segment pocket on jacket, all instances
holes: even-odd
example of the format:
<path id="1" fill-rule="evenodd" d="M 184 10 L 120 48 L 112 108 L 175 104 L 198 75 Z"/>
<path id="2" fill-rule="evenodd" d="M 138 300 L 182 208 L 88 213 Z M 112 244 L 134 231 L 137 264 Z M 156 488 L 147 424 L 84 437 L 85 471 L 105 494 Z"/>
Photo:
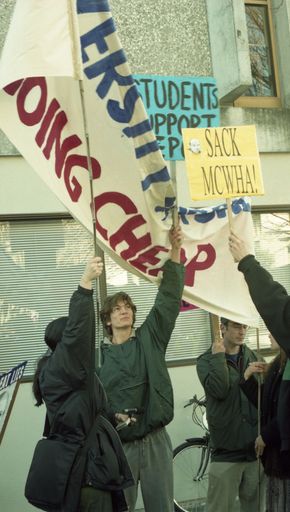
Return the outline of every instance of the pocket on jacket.
<path id="1" fill-rule="evenodd" d="M 173 417 L 173 396 L 166 397 L 158 388 L 152 386 L 150 389 L 150 393 L 148 406 L 147 411 L 147 419 L 149 428 L 154 428 L 167 425 L 171 421 Z"/>
<path id="2" fill-rule="evenodd" d="M 121 486 L 124 478 L 120 471 L 119 462 L 113 446 L 105 432 L 98 432 L 96 438 L 96 446 L 89 451 L 88 470 L 90 482 L 97 489 L 109 490 Z"/>

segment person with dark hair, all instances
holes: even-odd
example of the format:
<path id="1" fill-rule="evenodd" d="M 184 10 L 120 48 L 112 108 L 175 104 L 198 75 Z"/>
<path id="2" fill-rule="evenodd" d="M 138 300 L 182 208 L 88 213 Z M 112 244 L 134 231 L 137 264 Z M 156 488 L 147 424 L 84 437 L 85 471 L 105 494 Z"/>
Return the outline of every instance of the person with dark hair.
<path id="1" fill-rule="evenodd" d="M 208 478 L 207 512 L 233 512 L 238 498 L 240 503 L 240 511 L 245 512 L 259 512 L 259 472 L 255 453 L 254 444 L 258 432 L 257 425 L 257 410 L 249 401 L 240 388 L 239 383 L 249 363 L 257 360 L 256 354 L 246 346 L 244 342 L 247 330 L 247 326 L 225 318 L 221 318 L 221 327 L 222 338 L 217 338 L 209 349 L 197 359 L 197 373 L 206 395 L 206 410 L 211 442 L 211 459 Z"/>
<path id="2" fill-rule="evenodd" d="M 47 346 L 48 346 L 48 350 L 44 356 L 39 359 L 33 381 L 33 393 L 36 400 L 36 406 L 40 406 L 43 402 L 43 398 L 39 382 L 39 377 L 42 369 L 46 364 L 51 354 L 55 349 L 59 341 L 61 340 L 63 332 L 67 322 L 68 317 L 61 317 L 57 319 L 50 322 L 45 329 L 44 340 Z"/>
<path id="3" fill-rule="evenodd" d="M 264 381 L 261 387 L 261 432 L 255 441 L 256 455 L 261 458 L 267 478 L 266 483 L 266 512 L 284 512 L 290 508 L 290 460 L 288 452 L 281 452 L 281 442 L 277 419 L 278 400 L 282 376 L 285 366 L 287 358 L 285 351 L 279 346 L 271 334 L 269 336 L 271 343 L 272 349 L 279 352 L 270 364 L 258 362 L 250 364 L 244 373 L 244 378 L 240 384 L 241 388 L 251 402 L 258 408 L 258 381 L 252 376 L 256 374 L 264 374 Z"/>
<path id="4" fill-rule="evenodd" d="M 118 292 L 112 296 L 107 297 L 102 309 L 100 313 L 100 317 L 103 325 L 108 334 L 111 336 L 113 335 L 113 332 L 110 320 L 112 311 L 117 311 L 119 307 L 119 303 L 125 303 L 128 311 L 132 311 L 132 327 L 134 326 L 136 318 L 136 313 L 137 309 L 130 296 L 124 292 Z"/>
<path id="5" fill-rule="evenodd" d="M 170 231 L 171 257 L 164 265 L 162 280 L 153 306 L 145 321 L 139 328 L 134 329 L 136 307 L 129 296 L 121 292 L 107 298 L 101 312 L 101 319 L 108 335 L 102 346 L 103 364 L 98 372 L 107 394 L 110 407 L 121 426 L 129 425 L 118 431 L 134 477 L 135 485 L 125 490 L 125 496 L 130 512 L 135 511 L 139 480 L 146 512 L 173 512 L 173 468 L 172 445 L 165 427 L 173 418 L 173 391 L 165 360 L 165 354 L 180 308 L 184 282 L 184 268 L 180 261 L 182 238 L 181 228 L 178 226 Z M 129 414 L 130 410 L 135 412 L 133 419 Z"/>
<path id="6" fill-rule="evenodd" d="M 37 406 L 45 403 L 47 414 L 44 436 L 48 436 L 52 424 L 54 433 L 70 442 L 84 442 L 96 419 L 96 431 L 89 448 L 84 472 L 80 477 L 80 501 L 78 510 L 65 507 L 64 512 L 107 512 L 127 510 L 124 498 L 122 506 L 122 489 L 134 483 L 120 440 L 114 428 L 106 418 L 107 403 L 105 393 L 101 384 L 94 372 L 93 352 L 95 332 L 95 316 L 93 300 L 93 282 L 102 272 L 101 258 L 95 257 L 88 262 L 77 290 L 73 294 L 70 301 L 68 317 L 61 317 L 49 323 L 45 331 L 45 341 L 51 351 L 40 360 L 34 377 L 33 390 Z M 110 452 L 104 453 L 104 446 L 110 446 Z"/>
<path id="7" fill-rule="evenodd" d="M 289 420 L 290 400 L 290 297 L 286 290 L 279 282 L 275 281 L 269 272 L 264 268 L 260 264 L 252 253 L 244 240 L 239 237 L 232 231 L 229 237 L 229 249 L 234 259 L 238 264 L 238 270 L 243 273 L 251 297 L 258 311 L 275 340 L 284 351 L 287 357 L 279 389 L 279 393 L 277 409 L 277 421 L 280 439 L 280 449 L 281 459 L 290 461 L 290 424 Z M 286 510 L 290 509 L 290 482 L 288 478 L 277 482 L 277 487 L 284 498 L 283 508 L 278 508 L 273 510 Z"/>

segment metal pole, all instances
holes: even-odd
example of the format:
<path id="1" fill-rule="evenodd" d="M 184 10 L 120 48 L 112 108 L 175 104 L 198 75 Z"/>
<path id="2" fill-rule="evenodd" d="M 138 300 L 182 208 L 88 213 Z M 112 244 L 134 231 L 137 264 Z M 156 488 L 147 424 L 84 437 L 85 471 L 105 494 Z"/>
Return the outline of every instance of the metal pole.
<path id="1" fill-rule="evenodd" d="M 175 194 L 176 198 L 176 203 L 172 211 L 172 224 L 174 227 L 178 225 L 178 209 L 177 190 L 176 171 L 176 161 L 170 160 L 169 168 L 170 170 L 170 174 Z"/>
<path id="2" fill-rule="evenodd" d="M 261 375 L 258 375 L 258 395 L 257 399 L 258 413 L 258 436 L 260 436 L 261 432 L 261 379 Z M 258 511 L 261 512 L 261 460 L 259 456 L 258 463 Z M 261 360 L 260 351 L 259 329 L 260 328 L 256 328 L 257 350 L 257 354 L 259 362 Z"/>
<path id="3" fill-rule="evenodd" d="M 96 286 L 95 290 L 96 298 L 96 313 L 97 317 L 96 321 L 97 343 L 97 361 L 98 367 L 101 363 L 100 338 L 100 318 L 99 313 L 100 309 L 99 296 L 102 302 L 107 294 L 104 253 L 98 245 L 97 243 L 96 230 L 96 212 L 93 187 L 93 177 L 89 136 L 87 126 L 87 121 L 84 86 L 83 79 L 83 72 L 81 58 L 80 42 L 79 38 L 76 14 L 75 0 L 67 0 L 69 29 L 71 34 L 72 58 L 75 74 L 75 79 L 78 80 L 79 86 L 83 125 L 84 129 L 87 159 L 89 179 L 90 191 L 91 209 L 93 229 L 93 238 L 94 254 L 102 259 L 104 266 L 103 274 L 96 280 Z M 94 347 L 92 363 L 95 365 L 96 361 L 95 346 Z"/>
<path id="4" fill-rule="evenodd" d="M 233 222 L 232 205 L 232 200 L 229 198 L 227 198 L 226 201 L 228 214 L 229 226 L 229 227 L 230 232 L 233 228 Z"/>
<path id="5" fill-rule="evenodd" d="M 83 80 L 79 80 L 79 86 L 82 110 L 83 122 L 85 134 L 86 148 L 88 166 L 90 190 L 91 206 L 93 229 L 93 233 L 94 255 L 101 257 L 104 267 L 103 273 L 101 275 L 96 281 L 96 313 L 97 317 L 96 321 L 97 341 L 97 365 L 101 366 L 100 334 L 101 336 L 100 313 L 100 303 L 99 298 L 101 298 L 101 303 L 103 298 L 107 295 L 106 276 L 105 268 L 104 251 L 97 245 L 96 226 L 96 212 L 93 185 L 93 177 L 91 157 L 89 136 L 87 128 L 87 121 Z"/>

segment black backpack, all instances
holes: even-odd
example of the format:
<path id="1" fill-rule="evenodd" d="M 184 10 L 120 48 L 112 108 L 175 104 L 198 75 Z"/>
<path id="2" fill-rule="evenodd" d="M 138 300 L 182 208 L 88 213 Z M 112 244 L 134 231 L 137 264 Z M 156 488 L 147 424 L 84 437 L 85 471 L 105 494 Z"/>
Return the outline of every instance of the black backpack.
<path id="1" fill-rule="evenodd" d="M 36 507 L 49 512 L 62 512 L 66 511 L 73 512 L 77 510 L 79 502 L 82 483 L 86 464 L 87 452 L 91 441 L 95 434 L 98 417 L 97 415 L 89 434 L 83 444 L 65 439 L 51 433 L 47 438 L 40 439 L 35 448 L 25 487 L 25 496 L 30 503 Z M 51 432 L 54 429 L 52 424 Z"/>

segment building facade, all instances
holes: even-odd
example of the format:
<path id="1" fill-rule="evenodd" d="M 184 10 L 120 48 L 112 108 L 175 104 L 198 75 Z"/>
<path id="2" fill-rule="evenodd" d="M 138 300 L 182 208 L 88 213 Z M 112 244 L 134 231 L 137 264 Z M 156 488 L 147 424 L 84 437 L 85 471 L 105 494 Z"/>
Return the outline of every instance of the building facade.
<path id="1" fill-rule="evenodd" d="M 111 0 L 111 6 L 121 41 L 133 73 L 178 76 L 213 76 L 217 81 L 219 96 L 221 126 L 255 125 L 266 195 L 253 198 L 253 206 L 257 255 L 290 290 L 288 235 L 290 204 L 290 62 L 287 57 L 290 52 L 290 0 L 159 0 Z M 28 358 L 27 381 L 31 378 L 36 360 L 43 350 L 42 329 L 52 317 L 66 313 L 67 300 L 77 281 L 85 260 L 92 250 L 91 238 L 68 214 L 64 207 L 40 179 L 5 136 L 0 131 L 0 251 L 1 273 L 0 298 L 0 374 Z M 24 512 L 32 509 L 23 498 L 23 487 L 33 447 L 42 432 L 43 413 L 33 408 L 30 381 L 20 385 L 12 414 L 1 445 L 1 460 L 0 507 L 5 512 Z M 211 344 L 210 316 L 204 311 L 188 311 L 180 318 L 167 355 L 175 393 L 176 416 L 169 429 L 175 446 L 194 433 L 189 410 L 183 410 L 183 405 L 190 396 L 184 396 L 184 383 L 189 381 L 192 393 L 202 394 L 195 372 L 195 358 Z M 148 311 L 156 292 L 156 287 L 130 275 L 106 258 L 108 292 L 124 288 L 136 298 L 140 322 Z M 3 46 L 15 0 L 2 0 L 0 6 L 0 51 Z M 188 193 L 180 181 L 178 193 L 180 201 L 190 203 Z M 185 172 L 185 163 L 180 160 L 177 164 L 177 175 Z"/>

